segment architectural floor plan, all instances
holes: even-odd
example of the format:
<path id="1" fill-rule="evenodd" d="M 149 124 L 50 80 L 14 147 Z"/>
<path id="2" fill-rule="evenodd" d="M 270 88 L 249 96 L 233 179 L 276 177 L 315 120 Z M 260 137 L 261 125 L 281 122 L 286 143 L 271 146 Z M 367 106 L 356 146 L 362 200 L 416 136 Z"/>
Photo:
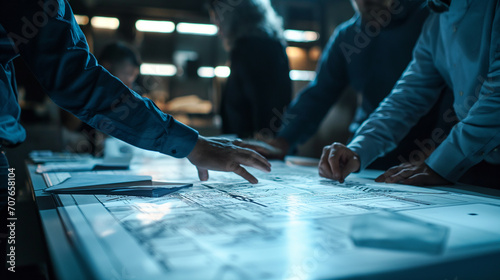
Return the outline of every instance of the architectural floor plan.
<path id="1" fill-rule="evenodd" d="M 449 260 L 475 250 L 488 250 L 500 246 L 500 231 L 486 226 L 476 230 L 453 221 L 462 219 L 453 215 L 475 215 L 500 215 L 500 204 L 496 199 L 483 198 L 432 188 L 424 188 L 392 184 L 382 184 L 352 174 L 343 184 L 318 177 L 316 168 L 293 165 L 277 161 L 273 162 L 273 171 L 269 174 L 251 170 L 259 179 L 259 184 L 251 185 L 233 174 L 212 172 L 208 182 L 198 182 L 196 170 L 186 160 L 168 159 L 144 159 L 135 163 L 130 171 L 103 171 L 99 173 L 151 175 L 155 181 L 194 183 L 193 187 L 157 198 L 145 197 L 99 195 L 59 195 L 65 220 L 75 232 L 75 239 L 89 259 L 101 259 L 93 266 L 99 279 L 142 279 L 171 277 L 167 279 L 311 279 L 359 275 Z M 453 209 L 448 216 L 432 215 L 434 209 Z M 65 178 L 69 174 L 51 174 L 53 185 L 55 178 Z M 466 239 L 471 233 L 476 237 L 472 240 Z M 127 250 L 114 248 L 128 245 Z M 103 256 L 98 253 L 97 247 L 101 248 Z"/>

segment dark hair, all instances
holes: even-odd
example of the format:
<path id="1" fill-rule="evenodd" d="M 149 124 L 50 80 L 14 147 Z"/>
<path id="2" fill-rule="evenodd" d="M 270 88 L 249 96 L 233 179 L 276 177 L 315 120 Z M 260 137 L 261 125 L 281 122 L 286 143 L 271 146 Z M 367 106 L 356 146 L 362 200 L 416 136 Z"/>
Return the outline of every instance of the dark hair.
<path id="1" fill-rule="evenodd" d="M 122 42 L 117 42 L 106 45 L 101 52 L 98 60 L 101 64 L 107 62 L 113 64 L 118 64 L 127 61 L 136 67 L 140 67 L 141 63 L 138 53 L 131 47 L 126 44 Z"/>

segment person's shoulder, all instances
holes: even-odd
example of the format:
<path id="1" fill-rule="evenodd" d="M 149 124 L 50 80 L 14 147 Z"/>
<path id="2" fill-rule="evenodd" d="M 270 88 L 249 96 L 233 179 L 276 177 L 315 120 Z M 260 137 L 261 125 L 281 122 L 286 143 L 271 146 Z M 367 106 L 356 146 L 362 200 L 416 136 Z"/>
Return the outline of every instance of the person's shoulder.
<path id="1" fill-rule="evenodd" d="M 335 28 L 328 41 L 327 45 L 329 49 L 334 45 L 338 44 L 340 42 L 351 41 L 359 30 L 361 22 L 360 14 L 356 13 L 352 18 L 340 24 Z"/>
<path id="2" fill-rule="evenodd" d="M 334 32 L 333 35 L 338 34 L 345 34 L 351 32 L 355 32 L 356 27 L 360 25 L 361 23 L 361 18 L 359 14 L 355 13 L 350 19 L 344 22 L 343 22 L 336 27 Z"/>

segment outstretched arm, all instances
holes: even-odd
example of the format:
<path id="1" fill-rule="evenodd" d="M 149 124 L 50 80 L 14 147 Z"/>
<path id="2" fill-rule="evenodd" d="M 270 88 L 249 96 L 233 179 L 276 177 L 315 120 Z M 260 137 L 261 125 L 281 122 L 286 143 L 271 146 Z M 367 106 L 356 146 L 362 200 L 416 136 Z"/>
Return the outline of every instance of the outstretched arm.
<path id="1" fill-rule="evenodd" d="M 336 180 L 343 181 L 348 174 L 365 168 L 378 157 L 393 149 L 417 121 L 422 116 L 429 110 L 439 97 L 444 81 L 440 74 L 435 67 L 429 46 L 429 42 L 435 34 L 433 24 L 438 18 L 431 16 L 425 25 L 421 36 L 415 48 L 413 59 L 392 91 L 390 95 L 383 100 L 378 107 L 362 125 L 358 130 L 350 144 L 346 147 L 335 144 L 326 147 L 321 158 L 326 158 L 320 164 L 320 175 Z"/>
<path id="2" fill-rule="evenodd" d="M 68 2 L 61 0 L 23 1 L 7 1 L 1 0 L 0 23 L 5 29 L 15 49 L 21 56 L 44 89 L 54 102 L 90 125 L 108 134 L 141 148 L 158 151 L 176 157 L 185 157 L 191 152 L 198 138 L 198 132 L 178 122 L 170 116 L 161 112 L 152 101 L 141 97 L 129 89 L 97 63 L 96 59 L 90 52 L 85 38 L 74 18 Z"/>
<path id="3" fill-rule="evenodd" d="M 188 156 L 192 163 L 203 169 L 212 169 L 224 171 L 232 171 L 254 182 L 255 180 L 240 170 L 239 163 L 265 170 L 269 169 L 266 163 L 258 160 L 260 155 L 232 145 L 219 145 L 211 143 L 218 148 L 211 149 L 204 138 L 198 136 L 198 132 L 176 121 L 173 117 L 160 111 L 151 100 L 142 97 L 132 91 L 98 64 L 95 58 L 90 52 L 84 36 L 75 20 L 69 4 L 65 0 L 15 1 L 0 0 L 0 23 L 7 32 L 15 51 L 19 53 L 49 96 L 60 106 L 90 125 L 108 134 L 141 148 L 158 151 L 178 158 Z M 231 163 L 229 169 L 220 167 L 227 162 Z M 238 154 L 246 154 L 245 158 Z"/>
<path id="4" fill-rule="evenodd" d="M 433 52 L 431 48 L 431 43 L 437 35 L 436 26 L 439 20 L 438 16 L 431 15 L 425 24 L 421 35 L 415 47 L 412 60 L 389 95 L 380 103 L 378 107 L 361 126 L 356 133 L 352 141 L 347 146 L 359 156 L 361 163 L 361 171 L 377 158 L 394 149 L 421 117 L 427 113 L 440 96 L 441 91 L 445 84 L 444 80 L 434 64 Z"/>
<path id="5" fill-rule="evenodd" d="M 277 137 L 285 140 L 292 148 L 296 145 L 304 142 L 315 133 L 324 117 L 332 106 L 338 99 L 342 92 L 349 82 L 347 72 L 347 61 L 340 47 L 341 42 L 344 40 L 345 29 L 339 27 L 335 31 L 328 43 L 318 66 L 316 78 L 291 102 L 284 117 L 283 125 L 278 134 Z"/>

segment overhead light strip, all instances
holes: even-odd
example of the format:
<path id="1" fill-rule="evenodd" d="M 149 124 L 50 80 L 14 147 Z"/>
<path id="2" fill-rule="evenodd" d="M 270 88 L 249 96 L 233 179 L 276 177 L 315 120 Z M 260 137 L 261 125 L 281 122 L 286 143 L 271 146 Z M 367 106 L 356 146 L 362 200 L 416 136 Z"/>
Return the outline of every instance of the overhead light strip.
<path id="1" fill-rule="evenodd" d="M 120 22 L 118 18 L 112 17 L 106 17 L 96 16 L 91 18 L 91 23 L 92 27 L 97 28 L 104 29 L 108 29 L 115 30 L 119 28 Z"/>
<path id="2" fill-rule="evenodd" d="M 230 68 L 227 66 L 219 66 L 215 68 L 214 71 L 215 76 L 221 78 L 226 78 L 230 76 L 231 72 Z"/>
<path id="3" fill-rule="evenodd" d="M 284 31 L 284 36 L 287 41 L 296 42 L 313 42 L 319 40 L 320 36 L 318 32 L 312 31 L 306 31 L 300 30 L 288 29 Z"/>
<path id="4" fill-rule="evenodd" d="M 316 72 L 315 71 L 301 70 L 291 70 L 289 74 L 291 80 L 294 81 L 312 81 L 314 80 L 316 76 Z"/>
<path id="5" fill-rule="evenodd" d="M 203 35 L 208 36 L 212 36 L 217 34 L 218 30 L 217 26 L 210 24 L 205 24 L 191 23 L 181 22 L 177 24 L 176 29 L 178 33 L 185 34 Z"/>
<path id="6" fill-rule="evenodd" d="M 135 26 L 138 31 L 145 32 L 167 33 L 172 33 L 175 29 L 175 25 L 173 22 L 169 21 L 165 21 L 145 20 L 137 20 L 135 24 Z"/>
<path id="7" fill-rule="evenodd" d="M 177 69 L 175 65 L 169 64 L 161 64 L 143 63 L 140 68 L 140 71 L 141 75 L 162 76 L 175 76 L 177 73 Z"/>
<path id="8" fill-rule="evenodd" d="M 202 78 L 211 78 L 215 77 L 215 72 L 213 67 L 199 67 L 197 71 L 198 76 Z"/>
<path id="9" fill-rule="evenodd" d="M 202 66 L 204 67 L 199 67 L 197 71 L 198 76 L 202 78 L 212 78 L 217 77 L 222 78 L 226 78 L 230 76 L 231 72 L 230 68 L 226 66 L 218 66 L 214 68 L 215 67 Z"/>

